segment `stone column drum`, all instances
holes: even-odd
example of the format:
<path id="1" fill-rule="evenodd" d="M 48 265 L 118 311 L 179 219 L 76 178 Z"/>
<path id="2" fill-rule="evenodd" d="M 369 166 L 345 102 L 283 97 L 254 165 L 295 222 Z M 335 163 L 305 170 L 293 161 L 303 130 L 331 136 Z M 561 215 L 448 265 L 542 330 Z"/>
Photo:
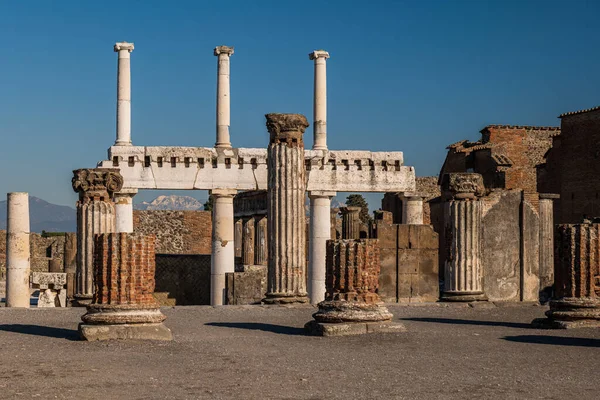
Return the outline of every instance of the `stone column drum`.
<path id="1" fill-rule="evenodd" d="M 326 246 L 326 242 L 330 239 L 331 233 L 331 197 L 335 196 L 335 192 L 311 192 L 309 195 L 310 200 L 309 249 L 309 260 L 308 273 L 309 281 L 308 292 L 311 304 L 317 304 L 325 299 Z"/>
<path id="2" fill-rule="evenodd" d="M 270 136 L 268 151 L 268 230 L 272 240 L 269 241 L 268 282 L 267 296 L 263 301 L 267 303 L 304 303 L 308 301 L 306 289 L 306 229 L 304 204 L 305 200 L 305 176 L 303 135 L 308 123 L 305 116 L 298 114 L 266 114 L 266 123 Z"/>
<path id="3" fill-rule="evenodd" d="M 224 305 L 226 296 L 225 291 L 226 284 L 225 279 L 225 274 L 235 272 L 234 220 L 233 203 L 233 198 L 236 194 L 236 190 L 215 189 L 210 192 L 214 200 L 212 218 L 213 223 L 212 228 L 211 278 L 211 305 Z"/>
<path id="4" fill-rule="evenodd" d="M 403 224 L 418 225 L 423 225 L 423 201 L 422 197 L 418 196 L 405 196 L 402 200 L 402 205 L 403 209 L 402 214 Z"/>
<path id="5" fill-rule="evenodd" d="M 600 223 L 592 223 L 588 221 L 581 224 L 562 224 L 556 226 L 555 261 L 555 268 L 554 272 L 555 288 L 554 299 L 550 301 L 550 310 L 546 312 L 548 319 L 537 319 L 533 321 L 534 326 L 548 328 L 561 328 L 600 327 Z"/>
<path id="6" fill-rule="evenodd" d="M 216 148 L 231 148 L 229 128 L 230 124 L 230 57 L 234 52 L 234 48 L 226 46 L 219 46 L 214 49 L 214 55 L 218 57 L 217 93 L 217 103 L 216 118 L 217 122 L 216 133 Z"/>
<path id="7" fill-rule="evenodd" d="M 447 198 L 444 211 L 445 225 L 446 254 L 444 284 L 444 289 L 441 299 L 447 301 L 482 301 L 487 299 L 483 291 L 483 271 L 481 263 L 482 203 L 477 199 L 483 190 L 482 175 L 469 173 L 452 173 L 444 176 L 443 189 Z"/>
<path id="8" fill-rule="evenodd" d="M 131 83 L 130 60 L 130 54 L 134 49 L 134 43 L 121 42 L 114 45 L 114 51 L 118 53 L 118 66 L 117 89 L 117 119 L 116 128 L 117 132 L 115 146 L 132 145 L 131 136 Z"/>
<path id="9" fill-rule="evenodd" d="M 29 207 L 29 198 L 28 193 L 20 192 L 15 192 L 7 194 L 7 221 L 6 244 L 6 267 L 7 271 L 6 282 L 6 307 L 13 307 L 30 308 L 30 292 L 29 288 L 30 274 L 30 230 Z"/>
<path id="10" fill-rule="evenodd" d="M 539 215 L 540 227 L 539 231 L 540 237 L 539 255 L 540 263 L 539 273 L 540 285 L 540 301 L 544 302 L 548 301 L 552 297 L 554 281 L 554 234 L 553 201 L 561 196 L 557 194 L 539 194 Z"/>
<path id="11" fill-rule="evenodd" d="M 133 197 L 137 194 L 137 190 L 129 191 L 121 191 L 114 194 L 115 211 L 116 219 L 116 232 L 133 233 Z"/>
<path id="12" fill-rule="evenodd" d="M 268 261 L 268 218 L 264 215 L 256 217 L 255 227 L 256 225 L 255 256 L 255 265 L 267 265 Z"/>
<path id="13" fill-rule="evenodd" d="M 342 217 L 342 239 L 360 239 L 360 223 L 361 225 L 360 215 L 361 207 L 342 207 L 339 209 Z"/>
<path id="14" fill-rule="evenodd" d="M 118 169 L 98 169 L 81 169 L 73 171 L 72 188 L 80 195 L 77 204 L 77 263 L 75 297 L 77 305 L 85 305 L 91 302 L 94 291 L 93 259 L 94 249 L 94 234 L 115 232 L 115 207 L 111 199 L 113 193 L 122 189 L 123 179 Z"/>
<path id="15" fill-rule="evenodd" d="M 243 220 L 242 245 L 242 265 L 254 265 L 255 259 L 255 221 L 253 217 L 244 217 Z"/>
<path id="16" fill-rule="evenodd" d="M 327 240 L 327 256 L 326 291 L 325 300 L 318 305 L 319 309 L 313 316 L 315 320 L 305 324 L 310 333 L 325 336 L 359 334 L 377 331 L 400 331 L 404 330 L 403 326 L 389 323 L 393 316 L 385 306 L 378 294 L 380 267 L 380 252 L 377 239 Z"/>
<path id="17" fill-rule="evenodd" d="M 96 275 L 93 303 L 87 306 L 87 312 L 82 318 L 83 323 L 79 327 L 80 336 L 86 340 L 133 339 L 172 340 L 171 331 L 161 323 L 167 318 L 161 313 L 160 308 L 153 295 L 155 287 L 155 237 L 151 235 L 124 233 L 97 234 L 95 242 L 96 250 L 94 264 L 94 271 Z"/>

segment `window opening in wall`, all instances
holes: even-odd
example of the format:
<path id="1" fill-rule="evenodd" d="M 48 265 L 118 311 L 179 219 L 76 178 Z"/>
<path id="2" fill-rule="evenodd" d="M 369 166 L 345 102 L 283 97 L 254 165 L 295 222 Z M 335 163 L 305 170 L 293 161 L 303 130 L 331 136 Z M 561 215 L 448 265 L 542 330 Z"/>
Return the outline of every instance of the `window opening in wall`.
<path id="1" fill-rule="evenodd" d="M 176 167 L 177 158 L 175 157 L 171 157 L 171 167 L 174 168 Z"/>
<path id="2" fill-rule="evenodd" d="M 189 168 L 190 164 L 190 157 L 185 157 L 184 160 L 184 166 L 187 168 Z"/>
<path id="3" fill-rule="evenodd" d="M 200 168 L 204 168 L 205 164 L 205 162 L 204 158 L 198 158 L 198 163 Z"/>
<path id="4" fill-rule="evenodd" d="M 130 167 L 134 167 L 135 165 L 135 160 L 134 156 L 129 156 L 128 161 L 128 166 Z"/>
<path id="5" fill-rule="evenodd" d="M 151 161 L 150 156 L 145 156 L 144 161 L 145 168 L 146 167 L 150 167 L 151 163 Z"/>
<path id="6" fill-rule="evenodd" d="M 118 156 L 113 156 L 113 159 L 112 160 L 113 166 L 118 167 L 119 165 L 119 161 Z"/>
<path id="7" fill-rule="evenodd" d="M 162 167 L 163 165 L 163 157 L 157 157 L 157 165 L 158 167 Z"/>

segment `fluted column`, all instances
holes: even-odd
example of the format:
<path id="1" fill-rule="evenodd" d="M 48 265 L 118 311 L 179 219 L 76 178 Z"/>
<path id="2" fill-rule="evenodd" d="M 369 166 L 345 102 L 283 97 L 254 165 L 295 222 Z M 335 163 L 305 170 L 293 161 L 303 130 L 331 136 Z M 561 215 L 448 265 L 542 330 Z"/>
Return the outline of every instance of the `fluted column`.
<path id="1" fill-rule="evenodd" d="M 28 193 L 20 192 L 15 192 L 7 194 L 7 221 L 6 244 L 6 307 L 15 307 L 30 308 L 30 303 L 29 279 L 30 273 L 30 229 L 29 206 L 29 198 Z"/>
<path id="2" fill-rule="evenodd" d="M 309 59 L 314 61 L 314 104 L 313 108 L 314 116 L 313 131 L 314 135 L 313 140 L 313 150 L 327 150 L 327 96 L 326 73 L 326 61 L 329 57 L 329 53 L 323 50 L 318 50 L 309 54 Z"/>
<path id="3" fill-rule="evenodd" d="M 402 198 L 402 204 L 403 210 L 402 214 L 403 224 L 418 225 L 423 225 L 423 201 L 422 197 L 418 196 L 406 196 Z"/>
<path id="4" fill-rule="evenodd" d="M 234 223 L 234 244 L 235 248 L 234 251 L 234 255 L 236 262 L 241 262 L 242 254 L 242 248 L 243 240 L 242 242 L 243 230 L 243 225 L 242 218 L 236 217 Z"/>
<path id="5" fill-rule="evenodd" d="M 361 207 L 341 207 L 340 210 L 342 217 L 342 239 L 360 239 L 360 215 Z"/>
<path id="6" fill-rule="evenodd" d="M 310 215 L 309 259 L 308 272 L 309 282 L 308 292 L 311 304 L 317 304 L 325 299 L 326 250 L 326 242 L 330 239 L 331 233 L 331 198 L 335 196 L 335 192 L 312 192 L 309 194 L 310 202 Z"/>
<path id="7" fill-rule="evenodd" d="M 211 305 L 221 305 L 225 304 L 225 274 L 235 271 L 234 221 L 233 208 L 233 198 L 236 194 L 236 190 L 216 189 L 211 191 L 214 200 L 213 209 L 211 273 Z"/>
<path id="8" fill-rule="evenodd" d="M 242 247 L 242 265 L 254 265 L 255 253 L 255 221 L 253 217 L 244 217 L 243 220 Z"/>
<path id="9" fill-rule="evenodd" d="M 482 203 L 477 196 L 483 186 L 481 174 L 451 174 L 450 181 L 446 191 L 450 197 L 445 204 L 445 226 L 446 242 L 449 246 L 445 263 L 444 288 L 442 299 L 448 301 L 471 301 L 486 300 L 483 289 L 483 271 L 481 262 L 482 216 Z"/>
<path id="10" fill-rule="evenodd" d="M 91 303 L 94 287 L 93 261 L 94 257 L 94 234 L 115 232 L 116 227 L 115 208 L 111 195 L 122 188 L 123 180 L 118 169 L 98 169 L 83 169 L 75 170 L 72 182 L 73 189 L 80 195 L 77 204 L 77 262 L 75 298 L 79 305 L 85 305 Z"/>
<path id="11" fill-rule="evenodd" d="M 130 54 L 134 49 L 134 43 L 121 42 L 114 45 L 114 51 L 118 53 L 118 66 L 117 89 L 117 119 L 116 128 L 117 132 L 115 146 L 132 145 L 131 136 L 131 83 L 130 60 Z"/>
<path id="12" fill-rule="evenodd" d="M 305 245 L 306 231 L 304 203 L 305 199 L 305 175 L 303 134 L 309 124 L 303 115 L 295 114 L 266 114 L 267 128 L 270 134 L 270 140 L 268 148 L 268 230 L 272 240 L 269 241 L 268 284 L 267 297 L 263 300 L 267 303 L 282 303 L 307 302 L 306 283 L 306 260 Z"/>
<path id="13" fill-rule="evenodd" d="M 255 256 L 255 265 L 267 265 L 268 259 L 268 227 L 267 229 L 268 221 L 266 215 L 256 216 L 256 225 Z"/>
<path id="14" fill-rule="evenodd" d="M 229 134 L 230 120 L 230 57 L 234 52 L 234 48 L 226 46 L 219 46 L 214 49 L 214 55 L 218 57 L 217 95 L 217 103 L 216 116 L 217 120 L 216 133 L 216 148 L 231 148 L 230 133 Z"/>
<path id="15" fill-rule="evenodd" d="M 540 301 L 546 301 L 550 299 L 553 291 L 554 279 L 554 234 L 553 201 L 561 196 L 557 194 L 540 194 L 539 197 L 540 245 L 539 249 L 540 267 L 539 271 L 540 285 Z"/>

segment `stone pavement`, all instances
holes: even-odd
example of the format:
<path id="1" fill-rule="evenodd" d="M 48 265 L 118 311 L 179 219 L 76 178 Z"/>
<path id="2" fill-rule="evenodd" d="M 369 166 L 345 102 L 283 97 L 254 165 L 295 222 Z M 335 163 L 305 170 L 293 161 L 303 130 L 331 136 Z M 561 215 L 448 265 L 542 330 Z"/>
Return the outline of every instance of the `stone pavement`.
<path id="1" fill-rule="evenodd" d="M 416 307 L 389 305 L 395 321 L 400 319 L 409 331 L 401 333 L 329 338 L 305 336 L 302 328 L 316 308 L 306 305 L 289 308 L 277 306 L 179 307 L 163 309 L 175 339 L 171 342 L 84 342 L 78 340 L 77 328 L 83 309 L 0 309 L 0 398 L 6 399 L 39 397 L 65 399 L 79 398 L 94 399 L 219 399 L 232 398 L 255 399 L 470 399 L 597 399 L 600 388 L 597 365 L 600 355 L 600 329 L 556 330 L 532 329 L 529 324 L 532 319 L 543 316 L 546 307 L 519 305 L 498 307 L 491 304 L 470 307 L 464 304 L 445 306 L 439 303 Z"/>

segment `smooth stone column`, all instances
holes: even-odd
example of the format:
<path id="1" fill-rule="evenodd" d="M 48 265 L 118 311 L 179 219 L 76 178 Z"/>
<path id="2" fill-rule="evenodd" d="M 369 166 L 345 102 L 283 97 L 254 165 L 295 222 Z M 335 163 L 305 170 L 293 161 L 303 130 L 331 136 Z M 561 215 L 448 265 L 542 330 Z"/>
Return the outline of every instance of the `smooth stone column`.
<path id="1" fill-rule="evenodd" d="M 234 48 L 226 46 L 219 46 L 214 49 L 214 55 L 218 57 L 217 95 L 217 105 L 216 114 L 217 120 L 215 148 L 231 148 L 230 133 L 229 134 L 230 120 L 230 57 L 234 52 Z"/>
<path id="2" fill-rule="evenodd" d="M 360 215 L 361 207 L 341 207 L 340 210 L 342 217 L 342 239 L 360 239 Z"/>
<path id="3" fill-rule="evenodd" d="M 30 272 L 30 234 L 29 201 L 28 193 L 20 192 L 14 192 L 7 195 L 7 218 L 6 249 L 6 266 L 7 270 L 6 285 L 6 307 L 17 307 L 30 308 L 30 292 L 29 288 Z"/>
<path id="4" fill-rule="evenodd" d="M 244 217 L 243 220 L 242 247 L 242 265 L 254 265 L 255 253 L 255 221 L 253 217 Z"/>
<path id="5" fill-rule="evenodd" d="M 405 196 L 402 200 L 402 204 L 403 210 L 402 214 L 403 224 L 416 225 L 423 225 L 423 201 L 422 197 L 418 196 Z"/>
<path id="6" fill-rule="evenodd" d="M 313 150 L 327 150 L 327 96 L 326 73 L 326 61 L 329 57 L 329 53 L 323 50 L 317 50 L 309 54 L 309 59 L 314 61 L 314 106 L 313 110 L 314 114 L 313 133 L 314 131 L 313 146 Z"/>
<path id="7" fill-rule="evenodd" d="M 77 305 L 86 305 L 91 303 L 94 290 L 94 236 L 98 234 L 115 232 L 116 227 L 115 208 L 112 198 L 113 193 L 122 189 L 123 179 L 118 169 L 95 168 L 97 169 L 83 169 L 75 170 L 72 182 L 73 189 L 80 195 L 77 204 L 77 264 L 75 298 Z"/>
<path id="8" fill-rule="evenodd" d="M 256 226 L 255 257 L 255 265 L 267 265 L 268 261 L 268 220 L 265 215 L 261 215 L 256 217 L 256 221 L 255 226 Z"/>
<path id="9" fill-rule="evenodd" d="M 330 239 L 331 233 L 331 198 L 335 196 L 335 192 L 312 192 L 308 194 L 310 199 L 309 250 L 309 257 L 308 274 L 309 280 L 308 293 L 311 304 L 317 304 L 325 299 L 326 249 L 326 242 Z"/>
<path id="10" fill-rule="evenodd" d="M 137 189 L 136 191 L 115 193 L 114 198 L 116 217 L 116 233 L 133 233 L 134 228 L 133 225 L 133 198 L 137 193 Z"/>
<path id="11" fill-rule="evenodd" d="M 268 229 L 272 240 L 269 241 L 268 280 L 267 296 L 263 301 L 267 303 L 303 303 L 308 301 L 306 289 L 306 248 L 305 193 L 305 174 L 303 133 L 309 125 L 305 117 L 299 114 L 266 114 L 267 128 L 270 134 L 268 151 Z"/>
<path id="12" fill-rule="evenodd" d="M 561 196 L 557 194 L 539 194 L 540 248 L 539 246 L 540 258 L 540 300 L 543 302 L 548 301 L 552 296 L 554 281 L 554 231 L 553 208 L 553 201 Z"/>
<path id="13" fill-rule="evenodd" d="M 211 305 L 221 305 L 225 304 L 225 274 L 235 272 L 235 266 L 234 223 L 233 204 L 233 198 L 236 194 L 236 190 L 221 189 L 215 189 L 210 192 L 214 199 L 212 219 L 213 223 L 212 228 L 212 246 L 211 269 Z"/>
<path id="14" fill-rule="evenodd" d="M 114 45 L 114 51 L 118 53 L 117 104 L 117 119 L 116 128 L 117 132 L 115 146 L 132 145 L 131 136 L 131 83 L 130 60 L 130 54 L 134 49 L 134 43 L 121 42 Z"/>

